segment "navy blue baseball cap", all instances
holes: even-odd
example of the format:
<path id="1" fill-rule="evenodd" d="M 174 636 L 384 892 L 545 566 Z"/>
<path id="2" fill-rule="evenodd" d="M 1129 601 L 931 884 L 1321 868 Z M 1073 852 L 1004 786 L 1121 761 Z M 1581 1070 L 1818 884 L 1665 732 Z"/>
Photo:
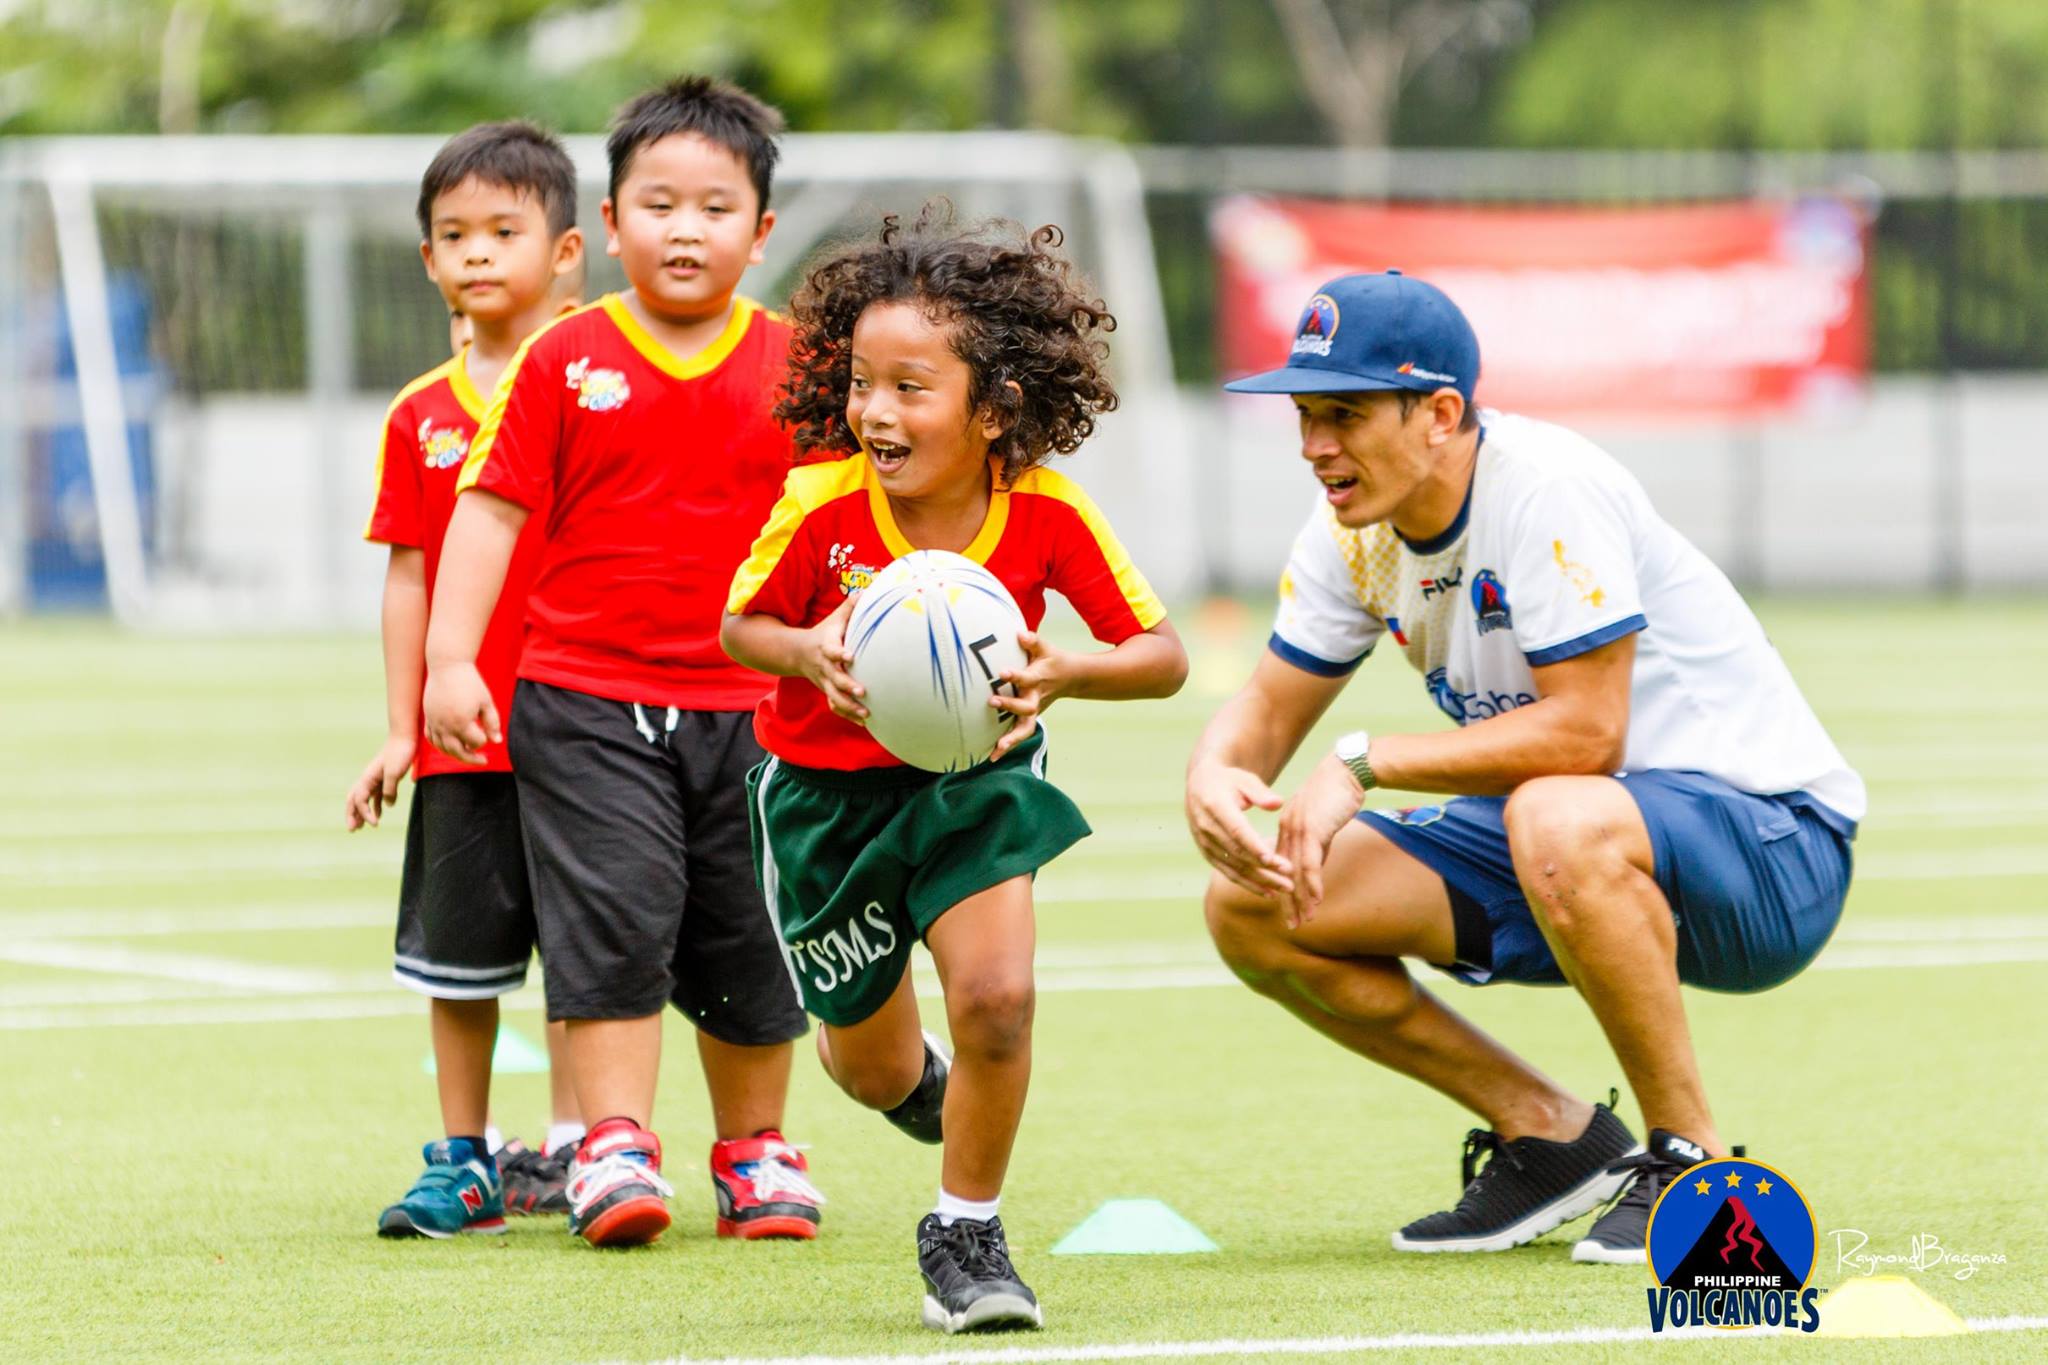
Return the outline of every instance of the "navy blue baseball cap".
<path id="1" fill-rule="evenodd" d="M 1299 318 L 1287 365 L 1226 383 L 1225 390 L 1244 393 L 1300 394 L 1403 389 L 1429 393 L 1445 387 L 1456 389 L 1470 404 L 1479 368 L 1479 348 L 1473 329 L 1461 310 L 1439 288 L 1391 269 L 1383 273 L 1345 275 L 1325 284 L 1310 300 Z"/>

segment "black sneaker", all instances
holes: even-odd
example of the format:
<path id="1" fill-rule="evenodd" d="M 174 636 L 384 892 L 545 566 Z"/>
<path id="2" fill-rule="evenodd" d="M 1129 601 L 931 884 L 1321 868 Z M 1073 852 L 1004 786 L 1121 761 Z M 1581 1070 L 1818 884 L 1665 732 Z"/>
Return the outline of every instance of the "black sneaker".
<path id="1" fill-rule="evenodd" d="M 1686 1139 L 1663 1129 L 1652 1129 L 1646 1150 L 1623 1158 L 1609 1167 L 1610 1172 L 1624 1175 L 1629 1183 L 1573 1248 L 1572 1261 L 1582 1263 L 1640 1265 L 1646 1262 L 1646 1241 L 1650 1215 L 1663 1189 L 1690 1167 L 1708 1159 L 1704 1149 Z"/>
<path id="2" fill-rule="evenodd" d="M 924 1217 L 918 1228 L 918 1260 L 927 1289 L 923 1303 L 924 1326 L 950 1334 L 966 1331 L 994 1331 L 1041 1327 L 1043 1317 L 1033 1292 L 1022 1283 L 1010 1261 L 1000 1220 L 959 1219 L 945 1226 L 935 1212 Z"/>
<path id="3" fill-rule="evenodd" d="M 1618 1096 L 1610 1095 L 1610 1103 L 1597 1106 L 1584 1134 L 1569 1143 L 1530 1137 L 1504 1141 L 1491 1131 L 1475 1129 L 1468 1134 L 1462 1164 L 1465 1191 L 1456 1208 L 1417 1220 L 1392 1235 L 1392 1246 L 1399 1252 L 1499 1252 L 1528 1243 L 1562 1224 L 1582 1216 L 1614 1196 L 1631 1176 L 1614 1170 L 1616 1161 L 1643 1150 L 1611 1108 Z M 1491 1154 L 1483 1169 L 1477 1168 L 1480 1155 Z"/>
<path id="4" fill-rule="evenodd" d="M 567 1214 L 570 1209 L 566 1191 L 570 1161 L 574 1158 L 575 1144 L 566 1144 L 554 1154 L 545 1154 L 528 1148 L 517 1138 L 506 1141 L 498 1155 L 507 1213 L 527 1215 Z"/>
<path id="5" fill-rule="evenodd" d="M 937 1145 L 943 1141 L 942 1113 L 952 1054 L 945 1043 L 929 1031 L 924 1031 L 924 1062 L 920 1080 L 911 1094 L 897 1106 L 883 1112 L 883 1116 L 902 1131 L 920 1142 Z"/>

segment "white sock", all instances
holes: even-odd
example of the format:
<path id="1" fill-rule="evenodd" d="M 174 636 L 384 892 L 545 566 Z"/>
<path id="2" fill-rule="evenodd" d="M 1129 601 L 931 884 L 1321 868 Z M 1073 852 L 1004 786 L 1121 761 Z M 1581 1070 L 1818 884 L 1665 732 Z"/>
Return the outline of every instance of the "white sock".
<path id="1" fill-rule="evenodd" d="M 543 1154 L 552 1154 L 565 1144 L 577 1143 L 587 1132 L 585 1125 L 576 1121 L 558 1121 L 550 1124 L 547 1130 Z"/>
<path id="2" fill-rule="evenodd" d="M 495 1156 L 504 1145 L 504 1137 L 499 1128 L 493 1124 L 487 1124 L 483 1135 L 488 1149 Z"/>
<path id="3" fill-rule="evenodd" d="M 984 1202 L 968 1200 L 951 1194 L 941 1187 L 934 1211 L 939 1217 L 943 1226 L 949 1226 L 957 1220 L 963 1218 L 985 1222 L 996 1217 L 1001 1195 Z"/>

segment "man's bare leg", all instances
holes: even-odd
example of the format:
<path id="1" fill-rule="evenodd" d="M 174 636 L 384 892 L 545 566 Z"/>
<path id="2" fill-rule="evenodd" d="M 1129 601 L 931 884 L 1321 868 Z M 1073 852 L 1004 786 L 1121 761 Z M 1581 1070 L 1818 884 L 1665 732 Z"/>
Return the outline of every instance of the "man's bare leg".
<path id="1" fill-rule="evenodd" d="M 1312 920 L 1290 931 L 1277 902 L 1253 896 L 1220 876 L 1213 877 L 1205 905 L 1211 933 L 1225 962 L 1248 984 L 1344 1047 L 1434 1088 L 1481 1117 L 1505 1140 L 1528 1136 L 1568 1142 L 1585 1131 L 1593 1110 L 1416 984 L 1400 959 L 1407 956 L 1447 964 L 1455 956 L 1455 932 L 1448 897 L 1439 876 L 1362 822 L 1353 821 L 1333 841 L 1325 870 L 1326 898 Z"/>
<path id="2" fill-rule="evenodd" d="M 1523 784 L 1507 802 L 1505 819 L 1512 857 L 1531 909 L 1566 977 L 1588 1003 L 1612 1047 L 1649 1126 L 1684 1136 L 1714 1155 L 1726 1155 L 1711 1114 L 1683 1008 L 1676 965 L 1676 936 L 1669 904 L 1654 878 L 1654 851 L 1640 810 L 1621 782 L 1608 777 L 1548 777 Z"/>

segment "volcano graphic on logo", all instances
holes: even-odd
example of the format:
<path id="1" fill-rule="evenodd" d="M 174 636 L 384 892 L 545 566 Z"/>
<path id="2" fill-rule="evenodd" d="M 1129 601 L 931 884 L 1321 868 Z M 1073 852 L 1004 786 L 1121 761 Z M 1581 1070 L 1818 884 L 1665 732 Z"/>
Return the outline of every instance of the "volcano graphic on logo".
<path id="1" fill-rule="evenodd" d="M 1296 336 L 1297 343 L 1306 342 L 1325 348 L 1338 328 L 1339 314 L 1335 301 L 1326 294 L 1316 294 L 1307 304 L 1297 325 Z"/>
<path id="2" fill-rule="evenodd" d="M 1803 1287 L 1803 1277 L 1793 1273 L 1771 1245 L 1740 1196 L 1731 1194 L 1714 1214 L 1689 1251 L 1662 1282 L 1674 1290 L 1725 1288 L 1740 1283 L 1743 1287 L 1795 1291 Z"/>

